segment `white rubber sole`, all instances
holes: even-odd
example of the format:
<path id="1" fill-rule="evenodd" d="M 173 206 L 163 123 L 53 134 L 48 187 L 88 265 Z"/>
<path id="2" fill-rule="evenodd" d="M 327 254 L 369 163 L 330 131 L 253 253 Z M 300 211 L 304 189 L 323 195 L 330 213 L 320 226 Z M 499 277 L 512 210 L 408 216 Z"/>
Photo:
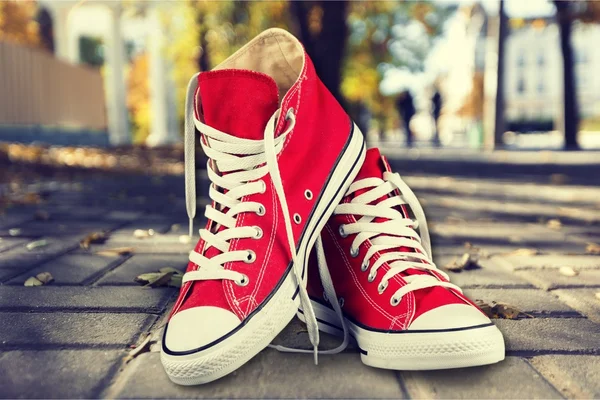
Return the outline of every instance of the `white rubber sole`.
<path id="1" fill-rule="evenodd" d="M 280 287 L 268 301 L 239 329 L 218 343 L 203 350 L 187 354 L 181 354 L 166 352 L 163 345 L 161 352 L 161 361 L 170 380 L 181 385 L 195 385 L 207 383 L 220 378 L 236 370 L 269 345 L 272 341 L 289 323 L 297 313 L 299 304 L 298 285 L 306 282 L 297 283 L 292 267 Z M 317 238 L 324 226 L 362 166 L 365 156 L 365 145 L 363 135 L 355 124 L 349 143 L 335 168 L 311 218 L 308 222 L 305 234 L 301 240 L 297 257 L 303 264 L 303 270 L 306 275 L 308 258 Z"/>
<path id="2" fill-rule="evenodd" d="M 505 359 L 505 348 L 502 334 L 495 325 L 476 327 L 460 330 L 433 331 L 427 332 L 420 331 L 397 333 L 376 332 L 364 329 L 345 319 L 346 324 L 352 337 L 356 340 L 361 353 L 361 359 L 364 364 L 379 368 L 398 370 L 428 370 L 445 369 L 478 366 L 496 363 Z M 321 331 L 339 336 L 343 334 L 342 327 L 334 310 L 317 302 L 312 303 L 318 322 Z M 302 311 L 297 314 L 301 320 L 305 321 Z"/>

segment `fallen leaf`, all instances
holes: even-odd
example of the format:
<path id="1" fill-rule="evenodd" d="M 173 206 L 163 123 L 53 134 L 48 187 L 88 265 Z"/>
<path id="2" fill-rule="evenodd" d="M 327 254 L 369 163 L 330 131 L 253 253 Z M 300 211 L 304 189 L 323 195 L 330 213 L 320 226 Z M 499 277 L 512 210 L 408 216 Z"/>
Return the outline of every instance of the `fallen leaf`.
<path id="1" fill-rule="evenodd" d="M 48 272 L 44 272 L 37 274 L 35 278 L 37 278 L 42 284 L 46 284 L 50 283 L 55 280 L 54 279 L 52 275 Z"/>
<path id="2" fill-rule="evenodd" d="M 17 236 L 21 234 L 22 230 L 19 228 L 11 228 L 13 229 L 9 229 L 9 235 L 12 236 Z"/>
<path id="3" fill-rule="evenodd" d="M 142 284 L 147 287 L 152 287 L 152 288 L 169 286 L 178 288 L 181 287 L 183 275 L 182 271 L 169 267 L 165 267 L 156 272 L 145 273 L 138 276 L 133 280 L 136 282 Z"/>
<path id="4" fill-rule="evenodd" d="M 521 236 L 516 235 L 512 235 L 508 237 L 509 242 L 514 243 L 519 243 L 523 241 Z"/>
<path id="5" fill-rule="evenodd" d="M 444 267 L 447 270 L 454 272 L 459 272 L 465 270 L 469 270 L 481 268 L 479 264 L 479 257 L 477 253 L 465 253 L 460 259 L 456 258 L 454 260 Z"/>
<path id="6" fill-rule="evenodd" d="M 461 224 L 466 222 L 466 220 L 462 218 L 454 216 L 448 216 L 447 218 L 446 216 L 445 222 L 451 224 Z"/>
<path id="7" fill-rule="evenodd" d="M 562 275 L 569 277 L 573 277 L 578 275 L 579 273 L 578 271 L 572 268 L 567 266 L 564 266 L 559 268 L 559 273 Z"/>
<path id="8" fill-rule="evenodd" d="M 489 318 L 494 319 L 513 319 L 511 320 L 522 318 L 533 318 L 533 316 L 524 312 L 517 308 L 509 304 L 505 303 L 492 301 L 490 304 L 482 300 L 478 299 L 474 302 Z"/>
<path id="9" fill-rule="evenodd" d="M 35 277 L 30 277 L 24 282 L 24 286 L 29 287 L 41 286 L 45 284 Z"/>
<path id="10" fill-rule="evenodd" d="M 586 247 L 586 254 L 599 255 L 600 255 L 600 245 L 599 245 L 595 243 L 588 243 Z"/>
<path id="11" fill-rule="evenodd" d="M 171 267 L 160 268 L 159 271 L 161 273 L 166 273 L 171 272 L 175 274 L 182 274 L 182 272 L 181 271 Z"/>
<path id="12" fill-rule="evenodd" d="M 43 210 L 37 210 L 34 214 L 34 219 L 40 221 L 46 221 L 50 219 L 50 215 L 47 211 Z"/>
<path id="13" fill-rule="evenodd" d="M 600 292 L 596 292 L 598 293 L 595 293 L 595 297 L 599 300 L 600 300 Z"/>
<path id="14" fill-rule="evenodd" d="M 546 226 L 551 229 L 556 230 L 560 230 L 562 226 L 562 224 L 560 220 L 556 219 L 551 219 L 547 221 Z"/>
<path id="15" fill-rule="evenodd" d="M 530 256 L 539 255 L 540 251 L 536 249 L 528 248 L 522 248 L 518 249 L 508 253 L 508 255 L 521 256 Z"/>
<path id="16" fill-rule="evenodd" d="M 179 238 L 179 242 L 183 244 L 189 244 L 191 241 L 191 237 L 188 235 L 180 235 Z"/>
<path id="17" fill-rule="evenodd" d="M 150 347 L 153 342 L 151 340 L 151 335 L 148 335 L 144 340 L 143 342 L 128 353 L 128 355 L 122 360 L 126 363 L 130 362 L 132 360 L 139 355 L 149 351 Z"/>
<path id="18" fill-rule="evenodd" d="M 183 274 L 177 275 L 178 274 L 174 274 L 171 278 L 169 282 L 168 286 L 172 287 L 179 288 L 182 286 L 182 282 Z"/>
<path id="19" fill-rule="evenodd" d="M 37 193 L 26 193 L 23 197 L 21 203 L 27 205 L 38 204 L 42 202 L 42 200 L 41 196 Z"/>
<path id="20" fill-rule="evenodd" d="M 147 238 L 152 236 L 155 235 L 155 231 L 152 229 L 145 230 L 143 229 L 137 229 L 133 232 L 133 236 L 139 239 Z"/>
<path id="21" fill-rule="evenodd" d="M 82 240 L 80 242 L 80 247 L 84 249 L 89 249 L 90 245 L 93 244 L 101 244 L 105 242 L 108 238 L 108 234 L 107 233 L 103 231 L 98 231 L 100 232 L 94 232 L 88 235 Z"/>
<path id="22" fill-rule="evenodd" d="M 162 273 L 156 272 L 152 272 L 150 273 L 146 273 L 138 275 L 134 280 L 136 282 L 145 285 L 149 283 L 149 282 L 157 279 L 161 274 Z"/>
<path id="23" fill-rule="evenodd" d="M 110 257 L 115 256 L 122 256 L 131 254 L 135 251 L 133 247 L 118 247 L 120 248 L 116 248 L 101 250 L 96 252 L 95 254 L 97 255 Z"/>
<path id="24" fill-rule="evenodd" d="M 165 286 L 168 286 L 174 273 L 172 272 L 167 272 L 163 273 L 159 273 L 159 276 L 154 279 L 151 280 L 144 286 L 154 288 Z"/>
<path id="25" fill-rule="evenodd" d="M 47 240 L 43 239 L 28 243 L 26 246 L 27 249 L 31 251 L 32 250 L 42 247 L 47 246 L 48 244 Z"/>

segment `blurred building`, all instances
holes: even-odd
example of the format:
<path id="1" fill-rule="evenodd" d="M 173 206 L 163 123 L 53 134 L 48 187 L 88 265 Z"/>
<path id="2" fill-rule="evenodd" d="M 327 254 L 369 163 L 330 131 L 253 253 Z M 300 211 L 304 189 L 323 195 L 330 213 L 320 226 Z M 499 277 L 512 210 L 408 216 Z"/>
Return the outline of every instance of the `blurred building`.
<path id="1" fill-rule="evenodd" d="M 509 121 L 552 121 L 561 112 L 562 94 L 562 57 L 560 47 L 558 26 L 553 19 L 537 19 L 535 20 L 513 20 L 509 36 L 506 43 L 505 66 L 506 75 L 505 79 L 506 116 Z M 600 41 L 600 25 L 576 23 L 573 32 L 573 45 L 575 57 L 576 85 L 581 116 L 584 118 L 592 116 L 600 110 L 600 78 L 597 73 L 600 69 L 600 52 L 594 51 Z"/>

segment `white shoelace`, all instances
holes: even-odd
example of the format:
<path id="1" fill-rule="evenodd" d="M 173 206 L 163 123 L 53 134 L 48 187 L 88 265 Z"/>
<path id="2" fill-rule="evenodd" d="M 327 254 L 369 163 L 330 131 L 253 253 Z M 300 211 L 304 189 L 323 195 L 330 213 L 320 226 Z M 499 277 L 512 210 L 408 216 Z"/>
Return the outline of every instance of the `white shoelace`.
<path id="1" fill-rule="evenodd" d="M 186 99 L 185 144 L 184 143 L 186 208 L 190 223 L 189 232 L 191 238 L 193 231 L 193 221 L 196 209 L 195 170 L 195 127 L 203 134 L 201 145 L 208 158 L 207 167 L 208 176 L 211 182 L 209 197 L 213 200 L 213 204 L 206 207 L 205 216 L 214 222 L 210 230 L 200 229 L 200 236 L 205 242 L 204 253 L 212 246 L 221 252 L 210 259 L 193 250 L 188 258 L 199 267 L 184 274 L 182 282 L 222 279 L 233 280 L 237 285 L 246 286 L 249 282 L 249 277 L 239 272 L 224 269 L 224 265 L 230 262 L 241 261 L 251 263 L 255 261 L 256 255 L 251 249 L 229 251 L 230 240 L 246 238 L 260 238 L 263 234 L 259 227 L 236 226 L 237 215 L 252 212 L 263 216 L 267 211 L 263 205 L 257 202 L 243 201 L 246 196 L 266 191 L 266 183 L 260 179 L 269 173 L 282 210 L 288 243 L 290 249 L 294 275 L 299 286 L 300 300 L 306 316 L 308 331 L 316 362 L 319 339 L 319 332 L 315 315 L 302 276 L 302 267 L 297 260 L 291 220 L 277 161 L 277 154 L 282 150 L 285 138 L 293 129 L 296 122 L 294 112 L 288 112 L 286 119 L 289 123 L 287 129 L 275 138 L 275 124 L 279 117 L 280 109 L 274 113 L 265 127 L 264 140 L 254 140 L 239 138 L 217 130 L 197 120 L 194 111 L 194 98 L 197 85 L 197 74 L 189 81 Z"/>
<path id="2" fill-rule="evenodd" d="M 382 253 L 369 269 L 368 282 L 374 282 L 378 270 L 385 262 L 391 267 L 381 278 L 378 288 L 379 294 L 383 294 L 391 278 L 409 269 L 417 269 L 427 271 L 434 271 L 449 280 L 448 275 L 436 268 L 432 258 L 430 237 L 424 212 L 416 196 L 397 173 L 384 172 L 383 179 L 375 178 L 362 179 L 353 183 L 345 195 L 349 195 L 359 190 L 372 188 L 368 191 L 357 196 L 349 203 L 344 203 L 337 206 L 334 213 L 362 216 L 357 222 L 340 226 L 340 235 L 344 236 L 356 234 L 350 249 L 351 256 L 357 257 L 360 245 L 370 239 L 371 245 L 362 261 L 361 268 L 365 273 L 369 267 L 371 258 L 375 253 L 405 247 L 415 251 L 394 251 Z M 437 286 L 455 289 L 462 292 L 460 288 L 452 283 L 443 281 L 430 274 L 417 274 L 402 277 L 408 284 L 397 290 L 390 298 L 390 303 L 396 307 L 405 295 L 416 290 L 429 288 Z M 408 204 L 417 221 L 406 218 L 395 207 Z M 375 205 L 368 204 L 383 197 L 388 197 Z M 386 222 L 372 222 L 377 218 L 386 218 Z M 420 231 L 420 237 L 416 230 Z"/>

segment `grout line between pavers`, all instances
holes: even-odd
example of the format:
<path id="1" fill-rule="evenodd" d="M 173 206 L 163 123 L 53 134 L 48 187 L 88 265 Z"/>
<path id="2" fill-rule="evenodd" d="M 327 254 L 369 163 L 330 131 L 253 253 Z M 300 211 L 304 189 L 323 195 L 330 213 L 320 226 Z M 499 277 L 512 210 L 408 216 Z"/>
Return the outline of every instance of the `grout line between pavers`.
<path id="1" fill-rule="evenodd" d="M 533 366 L 528 358 L 521 358 L 532 370 L 536 372 L 541 379 L 552 388 L 554 389 L 561 398 L 565 399 L 560 390 L 553 385 L 545 376 L 544 374 Z"/>
<path id="2" fill-rule="evenodd" d="M 404 399 L 409 399 L 413 398 L 411 397 L 401 372 L 403 371 L 394 371 L 394 374 L 398 383 L 400 390 Z"/>
<path id="3" fill-rule="evenodd" d="M 82 314 L 143 314 L 156 316 L 160 316 L 164 311 L 164 307 L 160 308 L 154 306 L 141 308 L 120 308 L 116 307 L 112 308 L 79 308 L 57 307 L 38 307 L 34 309 L 29 307 L 21 306 L 9 308 L 5 307 L 0 307 L 0 312 L 10 314 L 44 314 L 53 313 Z"/>
<path id="4" fill-rule="evenodd" d="M 568 350 L 506 350 L 506 356 L 514 356 L 528 358 L 545 355 L 594 355 L 592 356 L 600 355 L 600 348 L 594 349 Z"/>
<path id="5" fill-rule="evenodd" d="M 84 343 L 45 343 L 41 344 L 0 344 L 1 354 L 10 351 L 52 351 L 75 350 L 120 350 L 127 351 L 130 344 Z"/>
<path id="6" fill-rule="evenodd" d="M 35 262 L 25 269 L 15 269 L 15 273 L 11 275 L 8 275 L 0 280 L 0 286 L 4 282 L 8 281 L 20 275 L 24 274 L 41 265 L 54 260 L 78 248 L 79 248 L 79 243 L 71 246 L 67 247 L 56 253 L 50 256 L 39 261 Z"/>
<path id="7" fill-rule="evenodd" d="M 118 259 L 112 261 L 109 265 L 102 269 L 83 281 L 80 285 L 86 286 L 90 286 L 95 285 L 98 281 L 109 273 L 117 268 L 133 257 L 133 254 L 121 255 Z"/>

